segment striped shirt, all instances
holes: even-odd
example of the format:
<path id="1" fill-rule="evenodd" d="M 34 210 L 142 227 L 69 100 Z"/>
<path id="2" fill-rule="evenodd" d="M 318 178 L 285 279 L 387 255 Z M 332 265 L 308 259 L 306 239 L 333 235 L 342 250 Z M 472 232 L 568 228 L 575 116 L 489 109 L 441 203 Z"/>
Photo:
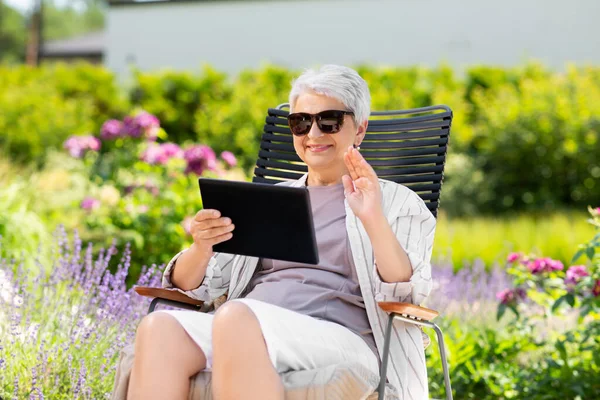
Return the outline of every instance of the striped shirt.
<path id="1" fill-rule="evenodd" d="M 368 317 L 380 357 L 383 350 L 387 314 L 377 306 L 378 301 L 406 302 L 420 305 L 429 294 L 432 288 L 431 267 L 430 263 L 434 238 L 436 220 L 423 201 L 416 193 L 402 185 L 390 181 L 379 179 L 382 192 L 383 211 L 400 244 L 406 252 L 411 263 L 413 271 L 410 281 L 390 283 L 382 281 L 377 270 L 371 242 L 361 222 L 354 214 L 345 199 L 346 217 L 346 225 L 358 278 Z M 416 326 L 395 320 L 390 347 L 390 355 L 387 374 L 388 381 L 393 385 L 400 399 L 428 399 L 428 385 L 422 331 Z M 210 302 L 225 294 L 228 299 L 239 298 L 251 280 L 259 260 L 258 258 L 224 253 L 215 253 L 209 262 L 204 280 L 198 288 L 189 291 L 185 291 L 175 288 L 170 279 L 171 271 L 181 252 L 168 263 L 163 275 L 163 287 L 175 289 L 195 299 Z M 307 178 L 307 173 L 289 186 L 304 187 Z"/>

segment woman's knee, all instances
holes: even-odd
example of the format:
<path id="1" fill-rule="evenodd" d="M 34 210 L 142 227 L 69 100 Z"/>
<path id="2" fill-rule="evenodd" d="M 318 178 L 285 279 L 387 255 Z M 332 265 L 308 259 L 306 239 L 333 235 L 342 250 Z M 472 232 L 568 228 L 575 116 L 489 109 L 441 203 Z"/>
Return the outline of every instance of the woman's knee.
<path id="1" fill-rule="evenodd" d="M 167 313 L 159 312 L 155 312 L 145 316 L 142 320 L 137 329 L 135 343 L 136 349 L 142 349 L 146 350 L 153 349 L 169 349 L 169 351 L 175 351 L 180 350 L 187 351 L 190 349 L 185 349 L 185 344 L 194 345 L 195 344 L 175 317 Z"/>
<path id="2" fill-rule="evenodd" d="M 136 333 L 135 346 L 136 358 L 160 359 L 162 363 L 172 360 L 184 368 L 193 372 L 206 366 L 206 356 L 202 350 L 191 338 L 175 317 L 167 313 L 155 312 L 144 317 L 139 325 Z"/>
<path id="3" fill-rule="evenodd" d="M 241 302 L 231 301 L 222 305 L 215 314 L 213 321 L 213 340 L 218 339 L 224 339 L 228 337 L 247 337 L 252 333 L 258 333 L 262 335 L 258 321 L 252 310 L 246 305 Z"/>
<path id="4" fill-rule="evenodd" d="M 165 340 L 170 341 L 174 339 L 176 335 L 181 334 L 182 328 L 174 317 L 166 313 L 156 312 L 147 315 L 144 317 L 138 326 L 136 333 L 136 343 L 141 342 L 153 342 Z"/>

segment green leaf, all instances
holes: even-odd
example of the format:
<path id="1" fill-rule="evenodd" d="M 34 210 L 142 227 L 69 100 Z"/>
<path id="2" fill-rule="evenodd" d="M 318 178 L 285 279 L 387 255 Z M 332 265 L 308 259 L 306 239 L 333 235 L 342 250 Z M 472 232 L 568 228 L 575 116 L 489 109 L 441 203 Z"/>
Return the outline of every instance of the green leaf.
<path id="1" fill-rule="evenodd" d="M 570 294 L 564 295 L 565 299 L 570 306 L 573 307 L 574 307 L 575 302 L 575 298 L 574 298 L 573 294 L 569 293 Z"/>
<path id="2" fill-rule="evenodd" d="M 498 307 L 497 313 L 497 317 L 496 317 L 498 321 L 500 320 L 506 311 L 507 307 L 505 304 L 500 304 Z"/>
<path id="3" fill-rule="evenodd" d="M 588 304 L 587 304 L 581 309 L 580 314 L 580 318 L 582 318 L 586 316 L 592 311 L 592 307 Z"/>
<path id="4" fill-rule="evenodd" d="M 571 263 L 573 263 L 577 261 L 583 254 L 585 250 L 583 248 L 579 250 L 578 250 L 573 257 L 571 261 Z"/>
<path id="5" fill-rule="evenodd" d="M 520 315 L 517 309 L 516 305 L 512 305 L 508 307 L 513 311 L 517 318 L 521 317 L 520 316 Z"/>
<path id="6" fill-rule="evenodd" d="M 564 296 L 559 297 L 554 303 L 551 309 L 552 313 L 554 313 L 558 308 L 565 300 L 566 295 L 562 295 Z"/>
<path id="7" fill-rule="evenodd" d="M 587 257 L 592 261 L 595 253 L 595 248 L 591 246 L 587 248 L 586 253 Z"/>

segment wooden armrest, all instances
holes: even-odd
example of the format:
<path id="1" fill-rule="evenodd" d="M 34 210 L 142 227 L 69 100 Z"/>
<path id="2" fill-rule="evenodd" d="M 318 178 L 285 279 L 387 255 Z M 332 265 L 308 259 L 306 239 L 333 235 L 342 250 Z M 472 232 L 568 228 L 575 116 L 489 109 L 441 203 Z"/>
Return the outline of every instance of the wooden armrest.
<path id="1" fill-rule="evenodd" d="M 411 317 L 415 317 L 423 320 L 428 321 L 432 320 L 440 314 L 437 311 L 415 305 L 410 303 L 390 302 L 378 302 L 379 307 L 386 312 L 390 313 L 405 314 Z"/>
<path id="2" fill-rule="evenodd" d="M 201 306 L 205 303 L 200 300 L 193 299 L 180 292 L 174 290 L 161 288 L 151 287 L 144 287 L 138 286 L 134 288 L 135 292 L 142 296 L 165 299 L 193 305 Z"/>

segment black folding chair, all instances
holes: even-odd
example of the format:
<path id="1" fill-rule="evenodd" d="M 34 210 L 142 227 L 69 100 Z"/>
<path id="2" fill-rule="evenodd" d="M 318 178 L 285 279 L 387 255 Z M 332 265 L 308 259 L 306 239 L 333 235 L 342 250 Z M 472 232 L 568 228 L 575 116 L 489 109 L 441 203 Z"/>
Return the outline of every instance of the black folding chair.
<path id="1" fill-rule="evenodd" d="M 396 111 L 372 112 L 366 135 L 360 146 L 360 152 L 374 169 L 380 178 L 399 183 L 411 189 L 420 196 L 436 218 L 438 209 L 448 142 L 453 114 L 449 107 L 443 105 Z M 292 135 L 287 124 L 288 104 L 283 104 L 275 108 L 269 109 L 252 182 L 275 184 L 287 180 L 299 179 L 307 171 L 307 167 L 295 153 Z M 384 394 L 393 320 L 400 320 L 408 323 L 431 328 L 436 332 L 443 369 L 446 394 L 446 399 L 452 400 L 452 394 L 443 336 L 439 327 L 430 321 L 438 315 L 436 311 L 406 303 L 380 302 L 379 306 L 389 314 L 385 338 L 378 393 L 378 399 L 384 399 Z M 149 313 L 160 303 L 203 311 L 208 309 L 200 301 L 194 300 L 180 293 L 158 288 L 137 287 L 135 291 L 144 296 L 155 297 L 150 306 Z"/>

